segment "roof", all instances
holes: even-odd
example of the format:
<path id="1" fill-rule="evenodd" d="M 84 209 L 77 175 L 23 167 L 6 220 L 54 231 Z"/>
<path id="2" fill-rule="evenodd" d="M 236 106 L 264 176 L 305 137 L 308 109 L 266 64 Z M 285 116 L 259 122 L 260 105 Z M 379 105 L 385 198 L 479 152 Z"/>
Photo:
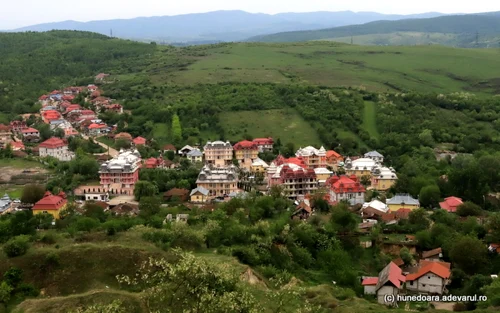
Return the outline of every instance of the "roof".
<path id="1" fill-rule="evenodd" d="M 133 143 L 136 145 L 145 145 L 147 140 L 145 138 L 138 136 L 140 137 L 137 137 L 133 139 Z"/>
<path id="2" fill-rule="evenodd" d="M 432 263 L 437 263 L 449 269 L 451 268 L 451 263 L 438 261 L 425 260 L 423 259 L 419 261 L 419 266 L 422 268 Z"/>
<path id="3" fill-rule="evenodd" d="M 395 204 L 418 205 L 416 206 L 420 205 L 418 200 L 413 198 L 408 194 L 396 194 L 393 198 L 387 199 L 386 203 L 389 205 L 390 204 Z"/>
<path id="4" fill-rule="evenodd" d="M 377 285 L 378 281 L 378 277 L 365 277 L 367 278 L 363 279 L 362 284 L 364 286 L 369 286 L 373 285 L 373 286 Z"/>
<path id="5" fill-rule="evenodd" d="M 9 126 L 4 124 L 0 124 L 0 131 L 10 132 L 8 131 L 10 131 L 10 127 Z"/>
<path id="6" fill-rule="evenodd" d="M 199 192 L 200 193 L 206 196 L 209 194 L 209 190 L 206 189 L 202 187 L 197 187 L 199 188 L 196 188 L 191 191 L 190 196 L 191 196 Z"/>
<path id="7" fill-rule="evenodd" d="M 394 212 L 397 219 L 408 219 L 410 214 L 412 211 L 411 209 L 405 208 L 401 208 Z"/>
<path id="8" fill-rule="evenodd" d="M 252 164 L 252 166 L 256 167 L 257 166 L 261 166 L 265 168 L 269 167 L 269 166 L 266 162 L 259 158 L 257 158 L 257 160 L 256 158 Z"/>
<path id="9" fill-rule="evenodd" d="M 189 190 L 185 189 L 178 188 L 174 188 L 164 193 L 164 196 L 187 196 L 190 192 Z"/>
<path id="10" fill-rule="evenodd" d="M 432 273 L 444 279 L 445 279 L 449 278 L 451 273 L 449 269 L 442 265 L 437 262 L 430 262 L 430 263 L 423 267 L 419 269 L 420 270 L 416 273 L 407 275 L 406 278 L 407 281 L 413 281 L 419 278 L 428 273 Z"/>
<path id="11" fill-rule="evenodd" d="M 43 142 L 38 146 L 40 147 L 49 149 L 53 149 L 61 147 L 66 146 L 66 144 L 62 139 L 55 137 L 53 137 Z"/>
<path id="12" fill-rule="evenodd" d="M 401 287 L 402 283 L 406 281 L 405 276 L 402 275 L 402 271 L 394 262 L 390 262 L 379 274 L 376 288 L 377 290 L 388 283 L 389 282 L 394 286 L 399 289 Z"/>
<path id="13" fill-rule="evenodd" d="M 329 178 L 326 183 L 335 193 L 342 193 L 365 192 L 366 190 L 364 186 L 357 181 L 355 181 L 352 179 L 344 175 L 343 175 L 339 177 L 338 176 L 334 176 Z"/>
<path id="14" fill-rule="evenodd" d="M 371 151 L 366 153 L 365 152 L 364 157 L 368 158 L 373 157 L 383 158 L 383 155 L 376 151 Z"/>
<path id="15" fill-rule="evenodd" d="M 204 147 L 204 150 L 216 148 L 231 148 L 232 150 L 232 146 L 229 142 L 229 141 L 224 142 L 222 141 L 216 141 L 212 142 L 208 141 Z"/>
<path id="16" fill-rule="evenodd" d="M 89 129 L 94 129 L 107 128 L 107 125 L 103 124 L 99 124 L 93 123 L 89 125 L 88 128 Z"/>
<path id="17" fill-rule="evenodd" d="M 445 210 L 452 213 L 457 211 L 457 207 L 464 203 L 463 202 L 461 198 L 456 197 L 452 196 L 452 197 L 445 198 L 444 201 L 439 203 L 440 207 Z"/>
<path id="18" fill-rule="evenodd" d="M 346 169 L 357 170 L 366 170 L 370 171 L 376 166 L 376 162 L 373 160 L 369 158 L 360 158 L 350 162 L 346 162 Z"/>
<path id="19" fill-rule="evenodd" d="M 198 149 L 194 149 L 187 153 L 188 158 L 189 157 L 199 157 L 203 156 L 203 153 Z"/>
<path id="20" fill-rule="evenodd" d="M 25 147 L 23 143 L 21 142 L 12 141 L 11 144 L 10 142 L 12 148 L 14 149 L 18 148 L 16 149 L 24 149 Z"/>
<path id="21" fill-rule="evenodd" d="M 336 158 L 342 158 L 342 156 L 340 154 L 333 150 L 328 150 L 326 153 L 327 158 L 335 157 Z"/>
<path id="22" fill-rule="evenodd" d="M 128 133 L 124 132 L 120 132 L 122 133 L 119 133 L 115 135 L 115 139 L 126 139 L 131 141 L 132 140 L 132 136 Z"/>
<path id="23" fill-rule="evenodd" d="M 42 199 L 35 203 L 33 207 L 34 210 L 58 210 L 64 206 L 67 202 L 67 200 L 62 197 L 53 195 L 49 192 L 46 192 L 46 193 Z"/>
<path id="24" fill-rule="evenodd" d="M 253 143 L 254 143 L 258 145 L 273 145 L 274 143 L 274 142 L 273 138 L 269 137 L 270 138 L 257 138 L 253 139 Z"/>
<path id="25" fill-rule="evenodd" d="M 389 210 L 388 206 L 384 203 L 376 199 L 370 202 L 364 203 L 362 207 L 364 209 L 370 207 L 381 212 L 386 212 Z"/>
<path id="26" fill-rule="evenodd" d="M 398 258 L 392 261 L 392 262 L 398 266 L 400 266 L 404 265 L 404 260 L 403 262 L 402 258 Z"/>
<path id="27" fill-rule="evenodd" d="M 296 152 L 296 156 L 299 157 L 299 156 L 308 157 L 313 155 L 320 156 L 326 156 L 326 151 L 324 147 L 322 145 L 320 149 L 317 149 L 311 146 L 307 146 L 309 147 L 301 148 Z"/>
<path id="28" fill-rule="evenodd" d="M 175 151 L 177 150 L 175 146 L 171 144 L 168 144 L 164 146 L 163 149 L 165 151 Z"/>
<path id="29" fill-rule="evenodd" d="M 306 212 L 311 213 L 312 211 L 309 201 L 310 200 L 303 200 L 297 205 L 295 213 L 296 212 L 301 211 L 301 210 L 305 210 Z"/>
<path id="30" fill-rule="evenodd" d="M 422 258 L 427 258 L 438 255 L 442 253 L 442 248 L 440 247 L 432 250 L 426 251 L 425 250 L 422 254 Z"/>
<path id="31" fill-rule="evenodd" d="M 258 145 L 251 141 L 245 140 L 240 142 L 239 142 L 233 146 L 233 149 L 237 151 L 246 150 L 258 150 Z"/>
<path id="32" fill-rule="evenodd" d="M 37 129 L 33 128 L 30 127 L 30 128 L 23 129 L 21 132 L 24 133 L 38 133 L 39 131 Z"/>
<path id="33" fill-rule="evenodd" d="M 314 170 L 317 175 L 323 174 L 327 174 L 330 175 L 334 173 L 326 168 L 315 168 Z"/>

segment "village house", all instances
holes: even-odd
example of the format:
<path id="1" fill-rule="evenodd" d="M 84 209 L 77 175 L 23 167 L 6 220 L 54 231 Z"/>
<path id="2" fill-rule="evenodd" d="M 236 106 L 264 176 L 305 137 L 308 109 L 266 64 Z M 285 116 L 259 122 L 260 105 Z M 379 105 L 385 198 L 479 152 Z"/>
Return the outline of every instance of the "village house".
<path id="1" fill-rule="evenodd" d="M 109 194 L 103 187 L 99 186 L 78 186 L 74 191 L 74 196 L 82 200 L 89 201 L 109 201 Z"/>
<path id="2" fill-rule="evenodd" d="M 10 144 L 13 152 L 14 151 L 20 151 L 25 149 L 25 145 L 22 142 L 18 141 L 14 141 L 10 142 Z"/>
<path id="3" fill-rule="evenodd" d="M 12 201 L 8 194 L 5 193 L 3 197 L 1 198 L 0 199 L 0 213 L 5 211 L 11 207 Z"/>
<path id="4" fill-rule="evenodd" d="M 110 76 L 110 74 L 103 73 L 99 73 L 99 74 L 95 76 L 95 82 L 98 83 L 102 83 L 104 82 L 106 78 Z"/>
<path id="5" fill-rule="evenodd" d="M 50 100 L 50 99 L 49 95 L 43 95 L 38 98 L 39 103 L 43 106 L 48 105 L 48 104 Z"/>
<path id="6" fill-rule="evenodd" d="M 327 166 L 333 168 L 331 169 L 337 170 L 339 166 L 343 164 L 344 158 L 340 154 L 333 150 L 328 150 L 326 153 L 326 164 Z"/>
<path id="7" fill-rule="evenodd" d="M 116 141 L 120 140 L 124 140 L 130 142 L 132 142 L 133 138 L 130 134 L 125 132 L 120 132 L 122 133 L 119 133 L 114 136 L 114 140 Z"/>
<path id="8" fill-rule="evenodd" d="M 193 163 L 200 162 L 204 161 L 203 160 L 203 153 L 198 149 L 194 149 L 192 150 L 186 154 L 187 159 Z"/>
<path id="9" fill-rule="evenodd" d="M 223 197 L 227 196 L 238 189 L 238 177 L 237 168 L 233 165 L 223 168 L 217 168 L 207 165 L 202 168 L 199 174 L 198 178 L 196 182 L 198 188 L 202 187 L 209 190 L 209 197 Z"/>
<path id="10" fill-rule="evenodd" d="M 53 137 L 43 142 L 38 146 L 39 152 L 40 157 L 53 157 L 61 161 L 70 161 L 75 157 L 74 153 L 68 150 L 68 144 L 61 139 L 56 137 Z"/>
<path id="11" fill-rule="evenodd" d="M 450 283 L 449 279 L 451 274 L 450 269 L 443 265 L 438 262 L 427 262 L 426 265 L 420 268 L 417 273 L 410 274 L 406 276 L 406 289 L 409 291 L 420 293 L 438 294 L 440 295 L 447 292 L 445 287 Z"/>
<path id="12" fill-rule="evenodd" d="M 314 168 L 315 173 L 317 178 L 317 180 L 320 185 L 324 185 L 328 179 L 332 176 L 333 172 L 331 171 L 326 168 Z"/>
<path id="13" fill-rule="evenodd" d="M 99 136 L 99 135 L 107 133 L 109 129 L 107 125 L 105 124 L 100 124 L 92 123 L 87 127 L 89 136 Z"/>
<path id="14" fill-rule="evenodd" d="M 96 119 L 97 117 L 96 113 L 94 111 L 90 110 L 81 110 L 80 113 L 79 119 Z"/>
<path id="15" fill-rule="evenodd" d="M 376 151 L 372 151 L 364 154 L 364 158 L 368 158 L 371 159 L 377 163 L 383 163 L 384 159 L 384 156 Z"/>
<path id="16" fill-rule="evenodd" d="M 139 136 L 139 137 L 134 138 L 132 141 L 135 146 L 139 146 L 143 145 L 142 146 L 146 145 L 147 141 L 145 138 Z"/>
<path id="17" fill-rule="evenodd" d="M 243 168 L 249 171 L 254 160 L 258 159 L 259 147 L 254 142 L 245 140 L 237 143 L 233 147 L 235 153 L 235 157 L 238 162 L 240 168 Z"/>
<path id="18" fill-rule="evenodd" d="M 87 86 L 87 89 L 89 93 L 92 93 L 98 90 L 98 87 L 92 84 L 91 84 Z"/>
<path id="19" fill-rule="evenodd" d="M 126 151 L 121 150 L 119 155 L 109 161 L 102 164 L 99 171 L 100 177 L 100 183 L 102 187 L 110 193 L 110 195 L 118 195 L 122 194 L 129 195 L 133 195 L 136 182 L 139 180 L 139 170 L 141 166 L 141 158 L 139 152 L 130 150 Z"/>
<path id="20" fill-rule="evenodd" d="M 188 153 L 196 148 L 193 147 L 188 145 L 187 145 L 182 148 L 178 150 L 178 154 L 182 156 L 186 157 L 187 153 Z"/>
<path id="21" fill-rule="evenodd" d="M 296 157 L 303 159 L 305 163 L 307 168 L 311 169 L 320 168 L 326 168 L 327 164 L 326 159 L 326 151 L 323 146 L 319 149 L 309 146 L 304 148 L 300 148 L 296 153 Z"/>
<path id="22" fill-rule="evenodd" d="M 40 140 L 40 134 L 38 130 L 30 127 L 30 128 L 23 129 L 21 132 L 22 134 L 22 140 L 25 142 L 32 143 L 39 142 Z"/>
<path id="23" fill-rule="evenodd" d="M 131 203 L 125 202 L 127 203 L 120 203 L 116 205 L 109 209 L 109 211 L 112 215 L 121 216 L 128 216 L 132 217 L 134 216 L 138 216 L 140 212 L 138 204 Z"/>
<path id="24" fill-rule="evenodd" d="M 379 200 L 376 199 L 369 202 L 364 203 L 361 209 L 361 215 L 364 219 L 366 214 L 364 211 L 368 212 L 370 208 L 371 209 L 375 210 L 381 213 L 386 213 L 389 211 L 389 207 L 384 203 Z"/>
<path id="25" fill-rule="evenodd" d="M 259 158 L 255 159 L 251 166 L 250 171 L 254 173 L 265 173 L 267 169 L 269 166 L 266 162 Z"/>
<path id="26" fill-rule="evenodd" d="M 162 157 L 156 158 L 152 157 L 144 161 L 144 163 L 143 168 L 150 169 L 164 168 L 164 161 Z"/>
<path id="27" fill-rule="evenodd" d="M 378 277 L 364 277 L 363 282 L 362 280 L 362 285 L 364 289 L 364 294 L 367 295 L 375 295 L 376 293 L 376 288 L 378 281 Z"/>
<path id="28" fill-rule="evenodd" d="M 412 210 L 417 209 L 421 206 L 418 200 L 413 198 L 408 194 L 396 194 L 393 198 L 387 199 L 386 203 L 391 211 L 396 211 L 400 209 L 401 208 L 406 208 Z"/>
<path id="29" fill-rule="evenodd" d="M 300 196 L 304 196 L 312 193 L 319 188 L 318 187 L 317 178 L 314 169 L 306 169 L 293 163 L 284 163 L 278 166 L 273 161 L 267 171 L 267 179 L 269 187 L 279 185 L 284 187 L 284 191 L 287 197 L 292 200 L 296 200 Z"/>
<path id="30" fill-rule="evenodd" d="M 66 138 L 79 135 L 78 131 L 75 130 L 69 121 L 63 120 L 59 123 L 54 123 L 54 125 L 51 121 L 51 127 L 50 127 L 52 131 L 56 131 L 57 129 L 61 129 L 64 133 L 64 137 Z"/>
<path id="31" fill-rule="evenodd" d="M 198 187 L 194 189 L 193 189 L 190 194 L 190 202 L 195 203 L 206 203 L 208 200 L 210 191 L 202 187 Z"/>
<path id="32" fill-rule="evenodd" d="M 164 193 L 164 201 L 171 201 L 175 200 L 176 201 L 185 202 L 187 201 L 189 197 L 190 191 L 186 189 L 176 188 L 174 188 Z"/>
<path id="33" fill-rule="evenodd" d="M 25 121 L 21 121 L 15 120 L 13 121 L 11 121 L 9 125 L 11 130 L 11 132 L 18 134 L 22 132 L 22 130 L 26 129 L 27 127 L 27 125 Z"/>
<path id="34" fill-rule="evenodd" d="M 303 199 L 305 200 L 300 200 L 295 210 L 292 214 L 291 218 L 293 219 L 300 220 L 306 220 L 310 217 L 312 213 L 312 210 L 309 199 Z"/>
<path id="35" fill-rule="evenodd" d="M 51 121 L 63 119 L 60 113 L 58 111 L 54 110 L 47 110 L 40 113 L 45 124 L 50 124 Z"/>
<path id="36" fill-rule="evenodd" d="M 345 170 L 347 175 L 352 176 L 350 175 L 355 175 L 360 179 L 364 176 L 372 177 L 371 176 L 373 168 L 378 164 L 375 161 L 369 158 L 363 158 L 357 159 L 353 161 L 349 158 L 347 158 L 345 162 L 344 168 Z"/>
<path id="37" fill-rule="evenodd" d="M 4 146 L 8 144 L 12 141 L 12 133 L 9 126 L 2 124 L 0 124 L 0 143 L 3 147 Z"/>
<path id="38" fill-rule="evenodd" d="M 67 207 L 67 201 L 66 196 L 63 191 L 57 195 L 54 195 L 47 191 L 42 199 L 35 203 L 32 209 L 33 214 L 43 214 L 41 213 L 51 214 L 55 219 L 59 219 L 60 213 L 62 211 Z"/>
<path id="39" fill-rule="evenodd" d="M 382 191 L 386 191 L 392 187 L 396 183 L 398 178 L 394 169 L 385 167 L 376 166 L 372 169 L 371 180 L 371 185 L 375 190 Z"/>
<path id="40" fill-rule="evenodd" d="M 101 108 L 101 111 L 103 107 L 105 111 L 109 112 L 113 112 L 118 114 L 122 114 L 123 112 L 123 106 L 117 103 L 113 103 L 111 104 L 103 104 Z"/>
<path id="41" fill-rule="evenodd" d="M 397 302 L 391 303 L 386 303 L 386 295 L 392 295 L 396 296 L 402 291 L 403 285 L 406 280 L 405 276 L 402 275 L 402 271 L 394 262 L 390 262 L 379 274 L 375 288 L 375 293 L 377 297 L 378 303 L 383 304 L 390 306 L 397 306 Z"/>
<path id="42" fill-rule="evenodd" d="M 253 139 L 253 143 L 257 145 L 258 148 L 260 153 L 265 152 L 271 152 L 273 149 L 274 142 L 273 138 L 269 137 L 270 138 L 257 138 Z"/>
<path id="43" fill-rule="evenodd" d="M 233 154 L 233 147 L 228 141 L 224 142 L 220 141 L 216 141 L 212 142 L 208 141 L 204 147 L 205 161 L 207 164 L 212 165 L 216 167 L 223 167 L 228 166 L 232 164 Z"/>
<path id="44" fill-rule="evenodd" d="M 443 258 L 442 252 L 442 248 L 438 247 L 440 248 L 438 248 L 431 250 L 422 252 L 422 259 L 430 261 L 441 261 L 442 256 Z"/>
<path id="45" fill-rule="evenodd" d="M 326 185 L 329 190 L 330 200 L 331 202 L 336 203 L 342 201 L 348 201 L 350 205 L 362 204 L 364 203 L 366 188 L 360 183 L 355 175 L 348 177 L 344 175 L 341 176 L 333 176 L 327 180 Z"/>
<path id="46" fill-rule="evenodd" d="M 163 154 L 165 154 L 169 151 L 171 151 L 175 153 L 176 155 L 177 151 L 177 150 L 175 146 L 171 144 L 168 144 L 163 147 Z"/>
<path id="47" fill-rule="evenodd" d="M 452 196 L 452 197 L 445 198 L 444 201 L 439 203 L 441 209 L 445 210 L 450 213 L 455 213 L 457 210 L 458 206 L 459 206 L 464 203 L 463 202 L 461 198 L 456 197 Z"/>

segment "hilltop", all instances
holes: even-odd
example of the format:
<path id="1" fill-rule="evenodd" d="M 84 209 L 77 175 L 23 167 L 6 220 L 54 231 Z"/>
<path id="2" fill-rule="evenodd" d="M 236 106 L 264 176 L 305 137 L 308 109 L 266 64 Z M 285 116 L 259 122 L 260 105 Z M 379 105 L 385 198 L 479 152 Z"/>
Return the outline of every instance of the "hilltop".
<path id="1" fill-rule="evenodd" d="M 418 19 L 410 19 L 395 21 L 379 21 L 358 25 L 347 26 L 318 30 L 286 32 L 250 38 L 248 41 L 261 42 L 292 42 L 316 40 L 329 40 L 347 42 L 352 41 L 356 43 L 376 45 L 392 45 L 439 44 L 463 47 L 498 47 L 500 42 L 500 26 L 499 11 L 485 14 L 457 15 Z M 476 33 L 479 37 L 476 44 Z"/>
<path id="2" fill-rule="evenodd" d="M 35 31 L 68 30 L 90 31 L 107 35 L 112 31 L 113 35 L 120 38 L 143 40 L 152 40 L 169 43 L 190 43 L 194 44 L 227 41 L 240 41 L 253 36 L 288 31 L 319 29 L 323 28 L 365 23 L 378 20 L 395 20 L 411 18 L 426 18 L 443 15 L 436 12 L 408 15 L 389 15 L 372 12 L 353 12 L 349 11 L 337 12 L 282 13 L 274 15 L 233 10 L 171 16 L 142 17 L 131 19 L 120 19 L 85 22 L 69 21 L 41 24 L 19 28 L 12 31 Z"/>

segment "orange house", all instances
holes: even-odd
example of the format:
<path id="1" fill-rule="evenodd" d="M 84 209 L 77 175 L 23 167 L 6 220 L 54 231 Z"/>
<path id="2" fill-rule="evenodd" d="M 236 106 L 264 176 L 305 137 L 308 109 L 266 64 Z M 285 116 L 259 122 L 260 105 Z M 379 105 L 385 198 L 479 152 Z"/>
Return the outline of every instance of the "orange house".
<path id="1" fill-rule="evenodd" d="M 326 162 L 327 166 L 329 166 L 335 169 L 337 169 L 337 166 L 339 163 L 344 161 L 344 158 L 340 154 L 333 150 L 328 150 L 326 154 Z"/>

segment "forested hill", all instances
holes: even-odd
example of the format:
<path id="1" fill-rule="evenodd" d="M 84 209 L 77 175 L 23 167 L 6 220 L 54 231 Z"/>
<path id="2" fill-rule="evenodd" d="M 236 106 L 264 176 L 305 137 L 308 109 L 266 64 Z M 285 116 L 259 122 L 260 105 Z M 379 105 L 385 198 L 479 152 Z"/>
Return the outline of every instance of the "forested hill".
<path id="1" fill-rule="evenodd" d="M 478 34 L 479 42 L 480 47 L 489 44 L 494 46 L 498 46 L 500 35 L 500 23 L 499 12 L 492 12 L 487 14 L 443 16 L 434 18 L 418 19 L 411 19 L 395 21 L 379 21 L 358 25 L 346 26 L 320 30 L 287 32 L 270 35 L 253 37 L 248 41 L 263 42 L 290 42 L 332 39 L 345 37 L 381 34 L 390 34 L 398 32 L 406 32 L 453 34 L 455 38 L 454 46 L 471 47 L 476 44 L 476 34 Z"/>
<path id="2" fill-rule="evenodd" d="M 77 84 L 89 82 L 89 78 L 95 76 L 98 72 L 107 71 L 123 73 L 134 72 L 137 62 L 143 62 L 146 56 L 156 49 L 153 45 L 114 39 L 95 33 L 71 31 L 52 31 L 43 33 L 0 33 L 0 111 L 4 112 L 23 113 L 29 112 L 34 100 L 50 89 L 57 89 L 72 83 Z"/>

